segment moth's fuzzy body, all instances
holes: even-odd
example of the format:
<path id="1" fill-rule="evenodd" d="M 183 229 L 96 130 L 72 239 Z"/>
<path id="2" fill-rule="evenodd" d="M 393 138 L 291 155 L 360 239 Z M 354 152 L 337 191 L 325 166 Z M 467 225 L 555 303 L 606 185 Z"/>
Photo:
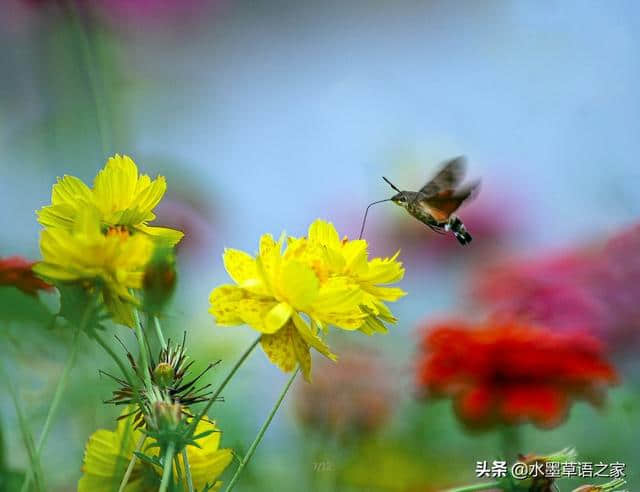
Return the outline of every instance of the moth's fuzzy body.
<path id="1" fill-rule="evenodd" d="M 434 231 L 440 233 L 452 232 L 460 244 L 465 245 L 471 242 L 472 238 L 466 229 L 460 218 L 453 214 L 462 204 L 477 192 L 479 181 L 462 187 L 458 186 L 464 174 L 465 164 L 464 158 L 459 157 L 445 162 L 441 170 L 417 192 L 400 190 L 388 180 L 384 178 L 397 192 L 390 200 L 396 204 L 406 209 L 408 213 Z"/>

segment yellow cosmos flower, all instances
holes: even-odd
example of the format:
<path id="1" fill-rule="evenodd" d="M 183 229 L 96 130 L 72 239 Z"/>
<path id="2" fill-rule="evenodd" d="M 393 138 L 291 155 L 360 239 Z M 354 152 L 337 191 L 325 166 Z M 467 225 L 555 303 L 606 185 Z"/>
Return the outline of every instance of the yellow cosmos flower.
<path id="1" fill-rule="evenodd" d="M 210 295 L 211 312 L 219 325 L 228 326 L 247 324 L 262 334 L 260 344 L 271 361 L 287 373 L 299 364 L 306 380 L 310 379 L 311 363 L 309 349 L 313 347 L 325 356 L 335 360 L 335 356 L 319 336 L 318 327 L 332 325 L 345 330 L 357 330 L 368 324 L 371 316 L 394 320 L 380 299 L 393 300 L 404 294 L 401 290 L 376 286 L 381 277 L 385 283 L 402 277 L 403 271 L 394 259 L 367 262 L 365 241 L 360 242 L 364 247 L 364 269 L 356 275 L 351 272 L 352 265 L 346 266 L 345 253 L 333 226 L 318 220 L 312 227 L 314 238 L 289 238 L 283 253 L 284 235 L 277 243 L 269 233 L 261 236 L 258 255 L 254 257 L 242 251 L 227 248 L 223 257 L 226 270 L 235 283 L 218 286 Z M 335 234 L 336 244 L 330 249 L 318 235 L 330 232 L 322 224 L 327 225 Z M 394 276 L 386 271 L 394 268 Z M 384 275 L 377 270 L 385 270 Z"/>
<path id="2" fill-rule="evenodd" d="M 232 450 L 227 448 L 219 450 L 220 444 L 221 433 L 214 423 L 203 420 L 199 420 L 194 436 L 209 431 L 217 431 L 196 440 L 200 447 L 191 446 L 187 446 L 187 455 L 194 486 L 197 490 L 203 490 L 207 483 L 212 484 L 211 491 L 216 491 L 221 488 L 222 482 L 217 479 L 231 462 L 233 457 Z M 177 459 L 178 464 L 182 472 L 184 490 L 187 490 L 186 474 L 181 453 Z"/>
<path id="3" fill-rule="evenodd" d="M 319 247 L 325 250 L 327 275 L 343 275 L 359 286 L 364 292 L 361 309 L 369 314 L 359 329 L 368 335 L 377 332 L 387 333 L 387 329 L 384 322 L 395 323 L 396 319 L 384 301 L 393 302 L 407 294 L 399 287 L 390 287 L 386 285 L 400 281 L 404 275 L 404 269 L 401 262 L 397 261 L 399 250 L 393 257 L 368 259 L 367 242 L 363 240 L 340 240 L 338 233 L 332 223 L 317 219 L 308 229 L 308 241 L 311 247 Z"/>
<path id="4" fill-rule="evenodd" d="M 141 288 L 144 272 L 144 268 L 153 253 L 153 241 L 144 234 L 130 235 L 125 231 L 104 235 L 101 231 L 99 218 L 94 208 L 89 208 L 80 212 L 72 230 L 57 228 L 48 228 L 41 231 L 40 247 L 43 260 L 32 267 L 36 273 L 53 282 L 88 282 L 93 287 L 99 289 L 105 304 L 117 322 L 133 326 L 133 315 L 131 307 L 137 302 L 129 290 Z"/>
<path id="5" fill-rule="evenodd" d="M 119 420 L 115 431 L 100 429 L 90 436 L 85 451 L 82 469 L 83 475 L 78 484 L 78 492 L 110 492 L 117 489 L 122 480 L 127 466 L 140 439 L 143 435 L 142 431 L 134 428 L 133 416 Z M 195 441 L 201 447 L 187 446 L 187 453 L 194 485 L 197 490 L 202 490 L 207 483 L 214 484 L 212 490 L 219 490 L 223 483 L 217 480 L 232 460 L 232 449 L 219 449 L 221 433 L 214 423 L 201 420 L 196 427 L 195 435 L 209 431 L 216 431 Z M 138 459 L 125 489 L 126 492 L 148 492 L 157 491 L 162 471 Z M 157 449 L 150 447 L 153 442 L 150 438 L 142 448 L 149 454 L 157 453 Z M 181 475 L 185 478 L 184 467 L 181 456 L 177 460 L 181 469 Z M 126 415 L 127 409 L 121 414 Z"/>
<path id="6" fill-rule="evenodd" d="M 83 474 L 78 483 L 78 492 L 111 492 L 117 489 L 120 484 L 133 453 L 143 434 L 141 430 L 134 429 L 133 418 L 129 417 L 118 421 L 116 431 L 100 429 L 91 435 L 86 445 L 82 468 Z M 138 461 L 124 491 L 129 492 L 141 492 L 154 489 L 153 479 L 155 474 L 151 468 Z"/>
<path id="7" fill-rule="evenodd" d="M 184 233 L 173 229 L 147 226 L 147 222 L 153 221 L 155 217 L 153 210 L 160 201 L 166 190 L 166 182 L 163 175 L 152 181 L 148 175 L 139 173 L 136 165 L 130 157 L 117 155 L 108 159 L 104 168 L 97 173 L 92 190 L 78 178 L 66 175 L 53 186 L 52 192 L 51 205 L 44 207 L 37 212 L 39 222 L 46 227 L 71 229 L 82 210 L 88 207 L 94 207 L 98 210 L 102 228 L 123 228 L 140 231 L 168 244 L 173 245 L 180 241 Z"/>

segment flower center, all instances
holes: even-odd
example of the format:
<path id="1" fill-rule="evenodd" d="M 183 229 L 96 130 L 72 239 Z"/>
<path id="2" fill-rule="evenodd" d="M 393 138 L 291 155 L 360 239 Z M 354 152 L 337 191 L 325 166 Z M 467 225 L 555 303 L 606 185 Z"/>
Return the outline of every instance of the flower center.
<path id="1" fill-rule="evenodd" d="M 107 227 L 106 235 L 107 237 L 116 236 L 120 237 L 122 239 L 127 239 L 130 235 L 129 229 L 123 225 L 116 225 Z"/>
<path id="2" fill-rule="evenodd" d="M 318 260 L 314 260 L 311 265 L 311 266 L 319 281 L 321 285 L 327 280 L 329 276 L 329 272 L 326 266 L 322 261 Z"/>

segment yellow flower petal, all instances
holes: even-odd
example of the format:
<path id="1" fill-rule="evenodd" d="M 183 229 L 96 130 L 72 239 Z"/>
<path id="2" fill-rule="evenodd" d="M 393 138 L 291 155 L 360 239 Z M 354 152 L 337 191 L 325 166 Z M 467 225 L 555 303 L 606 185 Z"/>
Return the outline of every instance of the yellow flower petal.
<path id="1" fill-rule="evenodd" d="M 136 221 L 153 220 L 148 214 L 158 205 L 165 193 L 167 186 L 165 176 L 159 176 L 153 181 L 146 175 L 142 175 L 138 181 L 134 195 L 131 201 L 130 208 L 140 210 L 141 218 L 131 218 Z"/>
<path id="2" fill-rule="evenodd" d="M 312 268 L 296 261 L 290 261 L 285 263 L 282 267 L 277 290 L 281 296 L 285 299 L 297 310 L 304 310 L 310 306 L 318 296 L 319 288 L 319 282 Z"/>
<path id="3" fill-rule="evenodd" d="M 267 326 L 266 318 L 269 313 L 278 303 L 268 298 L 260 298 L 247 295 L 242 300 L 238 301 L 238 314 L 245 323 L 262 333 L 268 334 L 273 333 L 278 330 L 273 324 Z"/>
<path id="4" fill-rule="evenodd" d="M 94 207 L 87 207 L 80 211 L 72 230 L 57 228 L 48 228 L 42 231 L 40 245 L 43 261 L 36 266 L 36 271 L 42 276 L 53 282 L 59 281 L 66 282 L 76 281 L 90 283 L 99 290 L 115 321 L 129 326 L 133 324 L 132 304 L 136 302 L 128 290 L 141 287 L 144 269 L 151 257 L 153 250 L 153 243 L 148 237 L 138 234 L 133 236 L 103 235 L 100 230 L 99 217 Z"/>
<path id="5" fill-rule="evenodd" d="M 74 205 L 80 200 L 86 203 L 91 203 L 92 195 L 91 191 L 85 183 L 78 178 L 73 176 L 66 175 L 53 186 L 51 200 L 53 205 L 69 204 Z"/>
<path id="6" fill-rule="evenodd" d="M 72 230 L 83 210 L 89 207 L 95 207 L 99 216 L 99 225 L 108 227 L 115 226 L 124 226 L 147 234 L 157 241 L 171 245 L 177 244 L 183 236 L 181 232 L 166 228 L 148 226 L 147 222 L 156 219 L 153 210 L 162 198 L 166 190 L 166 179 L 160 175 L 155 181 L 146 175 L 139 175 L 137 167 L 131 158 L 117 154 L 108 160 L 104 168 L 99 171 L 94 180 L 93 190 L 76 177 L 66 176 L 53 186 L 52 195 L 52 204 L 43 208 L 37 212 L 39 222 L 46 227 L 57 227 Z"/>
<path id="7" fill-rule="evenodd" d="M 274 279 L 279 269 L 281 261 L 281 251 L 283 238 L 276 242 L 271 234 L 265 234 L 261 236 L 259 244 L 259 254 L 256 261 L 258 272 L 262 277 L 262 281 L 270 291 L 273 287 Z"/>
<path id="8" fill-rule="evenodd" d="M 44 207 L 37 212 L 37 219 L 40 224 L 46 227 L 53 227 L 70 228 L 73 224 L 73 219 L 77 213 L 77 209 L 75 206 L 68 204 L 62 204 L 60 205 L 52 205 Z"/>
<path id="9" fill-rule="evenodd" d="M 280 329 L 291 317 L 293 310 L 290 304 L 282 302 L 272 308 L 265 316 L 265 325 L 266 329 L 265 333 L 274 333 Z"/>
<path id="10" fill-rule="evenodd" d="M 281 327 L 277 325 L 276 320 L 277 313 L 273 313 L 274 318 L 267 323 L 267 316 L 278 304 L 274 299 L 256 296 L 236 286 L 230 285 L 222 285 L 213 290 L 210 296 L 210 307 L 209 311 L 214 317 L 217 324 L 231 326 L 245 323 L 262 333 L 273 333 Z"/>
<path id="11" fill-rule="evenodd" d="M 303 320 L 299 314 L 294 312 L 292 318 L 294 325 L 302 338 L 306 343 L 308 345 L 314 348 L 324 356 L 332 360 L 337 360 L 337 356 L 331 352 L 330 348 L 325 343 L 317 334 L 313 332 L 305 320 Z"/>
<path id="12" fill-rule="evenodd" d="M 368 315 L 363 323 L 359 328 L 360 331 L 368 335 L 372 335 L 375 333 L 387 333 L 388 329 L 384 323 L 375 315 Z"/>
<path id="13" fill-rule="evenodd" d="M 221 475 L 232 460 L 233 457 L 231 449 L 219 449 L 221 433 L 214 423 L 203 420 L 200 420 L 197 425 L 195 435 L 210 431 L 215 432 L 196 440 L 199 447 L 191 445 L 186 447 L 193 483 L 197 490 L 202 490 L 207 483 L 214 483 L 222 485 L 222 482 L 216 482 L 217 478 Z M 178 461 L 183 472 L 182 474 L 184 490 L 187 490 L 187 485 L 182 456 L 178 454 Z"/>
<path id="14" fill-rule="evenodd" d="M 330 312 L 350 312 L 356 310 L 361 303 L 363 296 L 363 291 L 359 286 L 346 277 L 332 277 L 322 285 L 314 302 L 312 308 L 315 313 Z"/>
<path id="15" fill-rule="evenodd" d="M 395 287 L 385 287 L 371 286 L 363 285 L 363 289 L 370 294 L 374 296 L 379 299 L 386 301 L 395 301 L 402 297 L 406 295 L 406 292 L 399 288 Z"/>
<path id="16" fill-rule="evenodd" d="M 244 298 L 244 294 L 241 289 L 236 286 L 230 285 L 223 285 L 216 288 L 211 292 L 209 300 L 210 304 L 209 312 L 213 315 L 217 324 L 224 326 L 233 326 L 242 324 L 244 320 L 237 314 L 237 305 L 238 301 Z"/>
<path id="17" fill-rule="evenodd" d="M 103 300 L 105 305 L 111 314 L 114 322 L 133 328 L 134 327 L 135 319 L 133 311 L 134 306 L 130 303 L 126 302 L 120 297 L 118 295 L 114 295 L 111 291 L 107 290 L 103 292 Z"/>
<path id="18" fill-rule="evenodd" d="M 137 443 L 142 435 L 141 430 L 134 430 L 132 422 L 133 416 L 118 421 L 116 432 L 102 429 L 91 435 L 85 449 L 82 469 L 83 475 L 78 484 L 78 492 L 110 492 L 117 488 L 123 477 Z M 126 489 L 127 492 L 142 492 L 149 489 L 143 485 L 142 472 L 142 464 L 138 462 L 134 469 Z M 124 409 L 123 416 L 127 413 L 128 409 Z"/>
<path id="19" fill-rule="evenodd" d="M 399 281 L 404 277 L 404 268 L 402 267 L 402 263 L 396 260 L 400 252 L 397 252 L 393 257 L 383 259 L 377 258 L 369 262 L 369 267 L 367 273 L 362 276 L 362 280 L 366 282 L 378 284 L 386 284 Z"/>
<path id="20" fill-rule="evenodd" d="M 260 339 L 260 344 L 270 361 L 280 368 L 283 372 L 292 372 L 299 363 L 305 379 L 309 380 L 311 363 L 308 345 L 302 339 L 295 328 L 292 323 L 288 323 L 276 333 L 269 335 L 263 335 Z"/>
<path id="21" fill-rule="evenodd" d="M 175 246 L 184 237 L 184 233 L 180 231 L 168 228 L 162 227 L 149 226 L 144 224 L 140 224 L 135 227 L 139 231 L 150 236 L 159 242 L 171 246 Z"/>
<path id="22" fill-rule="evenodd" d="M 102 212 L 107 216 L 115 212 L 121 212 L 127 208 L 131 201 L 131 197 L 135 191 L 138 175 L 138 169 L 130 158 L 116 154 L 115 156 L 109 158 L 104 168 L 100 170 L 94 180 L 93 191 L 95 202 Z"/>
<path id="23" fill-rule="evenodd" d="M 72 176 L 66 175 L 53 186 L 51 198 L 52 204 L 43 208 L 37 212 L 38 220 L 43 226 L 50 227 L 71 227 L 73 221 L 79 210 L 92 204 L 92 194 L 90 189 L 79 179 Z"/>
<path id="24" fill-rule="evenodd" d="M 223 257 L 223 262 L 226 270 L 229 275 L 237 284 L 241 285 L 248 280 L 256 279 L 258 275 L 257 271 L 255 258 L 244 252 L 239 250 L 227 248 L 224 252 Z"/>
<path id="25" fill-rule="evenodd" d="M 33 271 L 40 276 L 50 279 L 56 279 L 64 281 L 70 281 L 78 279 L 77 274 L 59 265 L 46 263 L 47 262 L 40 262 L 35 264 L 32 268 Z"/>
<path id="26" fill-rule="evenodd" d="M 310 226 L 308 230 L 308 238 L 310 242 L 315 242 L 333 249 L 338 249 L 341 244 L 338 233 L 332 223 L 320 219 L 316 219 Z"/>
<path id="27" fill-rule="evenodd" d="M 345 270 L 353 274 L 358 276 L 366 274 L 368 271 L 369 267 L 367 259 L 367 243 L 363 240 L 348 241 L 343 247 L 342 250 L 345 260 Z"/>

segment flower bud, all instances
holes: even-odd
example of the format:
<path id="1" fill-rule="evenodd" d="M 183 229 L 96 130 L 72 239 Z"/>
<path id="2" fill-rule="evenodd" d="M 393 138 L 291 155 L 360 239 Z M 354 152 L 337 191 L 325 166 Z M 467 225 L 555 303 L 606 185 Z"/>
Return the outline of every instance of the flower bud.
<path id="1" fill-rule="evenodd" d="M 176 429 L 182 418 L 182 406 L 177 403 L 172 403 L 161 401 L 157 401 L 153 407 L 153 412 L 156 423 L 159 429 Z"/>
<path id="2" fill-rule="evenodd" d="M 154 381 L 160 386 L 164 388 L 168 387 L 174 382 L 175 374 L 174 368 L 169 363 L 163 362 L 159 362 L 156 366 L 153 372 Z"/>
<path id="3" fill-rule="evenodd" d="M 626 480 L 619 478 L 601 485 L 584 485 L 577 488 L 572 491 L 574 492 L 612 492 L 622 486 L 626 484 Z"/>
<path id="4" fill-rule="evenodd" d="M 175 266 L 175 256 L 172 248 L 162 246 L 156 248 L 150 261 L 146 267 L 143 280 L 144 294 L 144 306 L 145 310 L 153 314 L 158 314 L 170 299 L 175 289 L 177 276 Z"/>
<path id="5" fill-rule="evenodd" d="M 516 490 L 545 492 L 553 490 L 555 477 L 551 474 L 547 477 L 546 470 L 546 463 L 555 463 L 559 464 L 573 461 L 577 456 L 577 451 L 573 448 L 566 448 L 548 455 L 539 455 L 533 454 L 523 455 L 519 455 L 520 462 L 533 467 L 539 467 L 541 472 L 523 479 L 515 479 L 512 485 Z"/>
<path id="6" fill-rule="evenodd" d="M 577 457 L 577 453 L 575 449 L 569 447 L 548 455 L 534 455 L 536 454 L 520 455 L 519 457 L 519 461 L 529 464 L 540 462 L 556 462 L 563 463 L 573 461 Z"/>

